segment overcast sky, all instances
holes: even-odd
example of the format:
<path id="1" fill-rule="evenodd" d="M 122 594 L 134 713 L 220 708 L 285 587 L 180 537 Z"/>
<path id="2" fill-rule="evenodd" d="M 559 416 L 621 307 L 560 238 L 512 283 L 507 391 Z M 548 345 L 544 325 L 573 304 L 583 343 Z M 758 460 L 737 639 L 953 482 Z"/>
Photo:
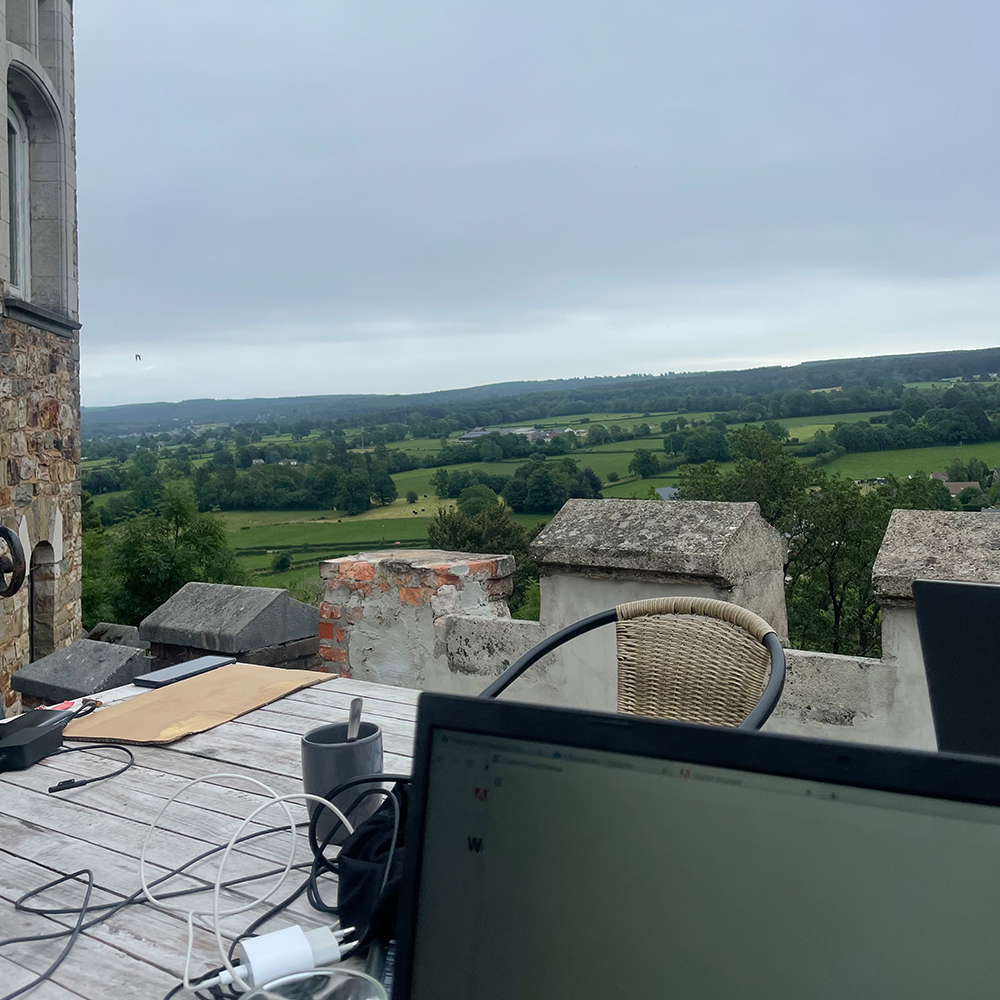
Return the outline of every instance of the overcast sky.
<path id="1" fill-rule="evenodd" d="M 995 0 L 839 0 L 838 4 L 782 0 L 190 0 L 87 0 L 76 5 L 76 39 L 83 403 L 89 405 L 190 398 L 430 390 L 511 379 L 712 369 L 891 352 L 1000 344 L 1000 133 L 998 129 L 1000 6 Z"/>

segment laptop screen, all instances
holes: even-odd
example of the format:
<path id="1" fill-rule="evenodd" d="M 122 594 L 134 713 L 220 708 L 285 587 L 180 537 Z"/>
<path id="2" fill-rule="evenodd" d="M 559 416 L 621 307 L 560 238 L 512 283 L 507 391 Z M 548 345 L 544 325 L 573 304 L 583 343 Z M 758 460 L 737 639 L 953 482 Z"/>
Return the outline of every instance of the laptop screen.
<path id="1" fill-rule="evenodd" d="M 1000 808 L 637 756 L 437 729 L 433 730 L 412 972 L 411 1000 L 508 1000 L 766 997 L 770 1000 L 979 997 L 995 994 L 1000 977 Z"/>

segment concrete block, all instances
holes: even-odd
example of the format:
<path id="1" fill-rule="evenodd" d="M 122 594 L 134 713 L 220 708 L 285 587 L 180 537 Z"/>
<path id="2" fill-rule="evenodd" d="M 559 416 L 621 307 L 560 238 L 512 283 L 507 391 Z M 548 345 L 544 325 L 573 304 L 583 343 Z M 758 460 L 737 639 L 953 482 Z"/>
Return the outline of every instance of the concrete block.
<path id="1" fill-rule="evenodd" d="M 221 653 L 236 654 L 318 635 L 318 609 L 291 599 L 285 589 L 249 587 L 203 583 L 188 583 L 139 624 L 139 638 L 152 643 L 197 648 Z"/>
<path id="2" fill-rule="evenodd" d="M 618 571 L 716 581 L 726 586 L 762 570 L 771 571 L 777 562 L 783 564 L 786 547 L 780 534 L 763 520 L 757 503 L 728 503 L 704 501 L 678 501 L 667 504 L 658 501 L 570 499 L 532 543 L 531 555 L 540 566 Z"/>
<path id="3" fill-rule="evenodd" d="M 882 606 L 897 604 L 908 605 L 912 600 L 912 584 L 915 579 L 953 580 L 1000 584 L 1000 519 L 988 513 L 947 511 L 894 510 L 873 568 L 873 586 Z"/>

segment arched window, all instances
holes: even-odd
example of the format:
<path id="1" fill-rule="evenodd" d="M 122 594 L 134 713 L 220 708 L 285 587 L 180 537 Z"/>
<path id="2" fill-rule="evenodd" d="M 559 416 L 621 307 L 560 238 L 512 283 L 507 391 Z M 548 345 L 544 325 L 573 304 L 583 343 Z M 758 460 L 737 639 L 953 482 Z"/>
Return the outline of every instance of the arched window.
<path id="1" fill-rule="evenodd" d="M 7 289 L 9 295 L 24 300 L 29 300 L 31 287 L 30 274 L 30 199 L 28 129 L 24 117 L 15 103 L 8 98 L 7 130 L 8 146 L 9 227 L 10 276 Z"/>

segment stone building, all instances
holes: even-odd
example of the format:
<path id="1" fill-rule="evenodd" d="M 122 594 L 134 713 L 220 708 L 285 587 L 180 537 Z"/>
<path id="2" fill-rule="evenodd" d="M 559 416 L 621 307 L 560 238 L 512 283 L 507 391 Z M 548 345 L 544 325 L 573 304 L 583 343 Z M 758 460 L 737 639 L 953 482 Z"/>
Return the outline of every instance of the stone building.
<path id="1" fill-rule="evenodd" d="M 81 567 L 79 469 L 79 337 L 76 220 L 75 131 L 72 0 L 0 0 L 0 32 L 7 42 L 0 50 L 0 65 L 6 85 L 4 151 L 0 151 L 0 321 L 0 522 L 18 533 L 29 572 L 18 594 L 0 601 L 0 704 L 10 707 L 17 702 L 9 678 L 21 666 L 79 638 Z"/>

